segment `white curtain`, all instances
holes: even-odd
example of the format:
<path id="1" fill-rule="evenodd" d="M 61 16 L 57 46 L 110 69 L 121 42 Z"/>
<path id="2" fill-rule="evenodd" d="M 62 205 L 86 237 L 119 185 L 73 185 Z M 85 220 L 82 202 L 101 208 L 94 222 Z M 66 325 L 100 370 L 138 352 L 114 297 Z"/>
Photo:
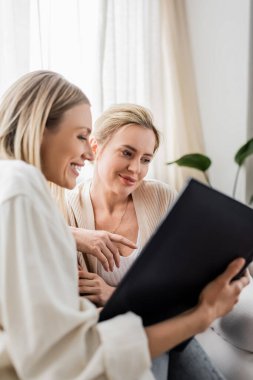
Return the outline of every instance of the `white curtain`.
<path id="1" fill-rule="evenodd" d="M 205 151 L 197 97 L 189 34 L 187 26 L 187 20 L 185 6 L 185 0 L 161 0 L 162 47 L 163 55 L 163 77 L 165 92 L 163 96 L 168 105 L 164 105 L 166 123 L 171 125 L 170 134 L 167 141 L 170 141 L 169 148 L 166 154 L 169 161 L 173 161 L 183 155 L 190 153 L 204 153 Z M 180 189 L 184 181 L 187 177 L 192 176 L 206 183 L 203 173 L 194 169 L 172 166 L 167 169 L 169 169 L 171 180 L 177 189 Z"/>
<path id="2" fill-rule="evenodd" d="M 29 23 L 30 18 L 29 9 L 29 0 L 0 0 L 0 96 L 9 86 L 9 85 L 21 75 L 29 71 L 29 36 L 30 32 Z"/>
<path id="3" fill-rule="evenodd" d="M 204 151 L 202 135 L 197 103 L 184 4 L 183 0 L 0 0 L 0 46 L 1 50 L 0 65 L 0 84 L 2 88 L 24 72 L 42 68 L 58 71 L 82 88 L 90 99 L 93 106 L 94 119 L 106 108 L 113 103 L 126 102 L 138 103 L 147 107 L 153 112 L 155 123 L 162 133 L 162 143 L 151 167 L 149 176 L 168 182 L 179 188 L 188 173 L 177 167 L 168 167 L 165 163 L 187 153 Z"/>
<path id="4" fill-rule="evenodd" d="M 30 0 L 31 14 L 30 57 L 30 70 L 41 69 L 48 69 L 56 71 L 64 75 L 68 79 L 82 88 L 90 99 L 92 104 L 96 107 L 97 101 L 97 85 L 98 83 L 97 74 L 99 70 L 98 47 L 98 41 L 100 37 L 98 32 L 99 26 L 99 8 L 100 0 Z"/>

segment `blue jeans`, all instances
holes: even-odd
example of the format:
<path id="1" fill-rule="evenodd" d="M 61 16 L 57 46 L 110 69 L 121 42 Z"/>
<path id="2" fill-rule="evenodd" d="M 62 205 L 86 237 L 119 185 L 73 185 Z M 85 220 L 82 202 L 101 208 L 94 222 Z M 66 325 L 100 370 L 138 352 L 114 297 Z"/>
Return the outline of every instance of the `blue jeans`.
<path id="1" fill-rule="evenodd" d="M 226 380 L 223 376 L 212 364 L 210 360 L 207 355 L 196 340 L 192 339 L 185 348 L 181 351 L 172 351 L 168 354 L 161 355 L 161 356 L 153 360 L 152 365 L 152 370 L 156 380 Z"/>
<path id="2" fill-rule="evenodd" d="M 169 359 L 169 354 L 167 353 L 164 354 L 152 360 L 152 367 L 151 369 L 156 380 L 167 380 L 168 373 Z"/>

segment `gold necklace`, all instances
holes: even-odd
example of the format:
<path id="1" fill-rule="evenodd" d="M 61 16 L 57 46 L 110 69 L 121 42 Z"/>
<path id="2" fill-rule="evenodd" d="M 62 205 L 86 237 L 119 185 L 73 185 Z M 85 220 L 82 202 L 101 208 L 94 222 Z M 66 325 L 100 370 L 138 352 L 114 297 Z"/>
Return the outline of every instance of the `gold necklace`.
<path id="1" fill-rule="evenodd" d="M 111 231 L 111 233 L 116 233 L 116 232 L 119 228 L 121 225 L 123 219 L 126 213 L 129 201 L 129 196 L 127 199 L 126 206 L 120 219 L 119 223 L 116 227 L 116 228 Z"/>

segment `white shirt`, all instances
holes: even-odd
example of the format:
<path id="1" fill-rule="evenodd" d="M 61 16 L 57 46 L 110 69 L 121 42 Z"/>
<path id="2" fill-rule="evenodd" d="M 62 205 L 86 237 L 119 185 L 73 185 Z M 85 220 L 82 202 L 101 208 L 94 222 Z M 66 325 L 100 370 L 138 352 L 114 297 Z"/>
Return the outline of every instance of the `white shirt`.
<path id="1" fill-rule="evenodd" d="M 95 307 L 87 300 L 78 296 L 78 288 L 75 247 L 74 241 L 48 190 L 47 183 L 39 170 L 21 161 L 8 161 L 0 160 L 0 379 L 52 380 L 75 379 L 147 380 L 154 379 L 149 369 L 150 361 L 146 338 L 140 318 L 131 313 L 97 324 L 98 315 Z"/>

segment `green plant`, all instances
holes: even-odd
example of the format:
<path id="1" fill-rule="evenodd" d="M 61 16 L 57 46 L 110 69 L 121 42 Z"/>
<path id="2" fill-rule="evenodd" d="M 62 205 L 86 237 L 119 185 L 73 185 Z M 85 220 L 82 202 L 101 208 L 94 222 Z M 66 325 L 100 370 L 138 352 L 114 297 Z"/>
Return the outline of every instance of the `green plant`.
<path id="1" fill-rule="evenodd" d="M 209 179 L 207 175 L 207 171 L 211 164 L 210 158 L 205 155 L 198 153 L 192 153 L 183 156 L 173 161 L 165 163 L 168 165 L 175 164 L 179 166 L 190 167 L 202 171 L 205 177 L 208 184 L 210 185 Z M 245 162 L 246 158 L 253 154 L 253 138 L 249 140 L 243 145 L 239 148 L 234 157 L 235 162 L 238 166 L 233 186 L 232 196 L 235 197 L 238 181 L 239 175 L 241 168 Z M 252 196 L 249 203 L 253 203 L 253 196 Z"/>
<path id="2" fill-rule="evenodd" d="M 192 153 L 183 156 L 176 160 L 169 162 L 166 163 L 167 165 L 176 164 L 179 166 L 193 168 L 202 171 L 208 184 L 211 185 L 208 177 L 206 172 L 210 166 L 211 162 L 210 158 L 202 154 L 198 153 Z"/>

